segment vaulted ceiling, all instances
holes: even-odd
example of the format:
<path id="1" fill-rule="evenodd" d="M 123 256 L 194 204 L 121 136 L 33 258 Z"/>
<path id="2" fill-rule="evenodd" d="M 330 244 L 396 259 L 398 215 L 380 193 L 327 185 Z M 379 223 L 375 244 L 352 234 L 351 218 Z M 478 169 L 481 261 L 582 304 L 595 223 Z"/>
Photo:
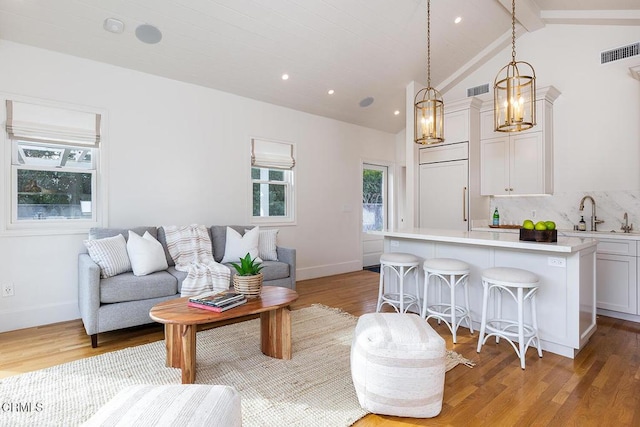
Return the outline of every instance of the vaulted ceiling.
<path id="1" fill-rule="evenodd" d="M 426 40 L 426 0 L 0 0 L 0 38 L 195 84 L 351 123 L 395 133 L 404 127 L 405 88 L 410 81 L 426 82 L 427 45 Z M 431 0 L 431 37 L 432 85 L 444 90 L 458 82 L 495 52 L 511 43 L 511 2 L 507 0 Z M 516 0 L 516 14 L 523 31 L 534 31 L 549 23 L 640 25 L 640 0 Z M 155 44 L 145 44 L 135 37 L 136 27 L 150 23 L 162 32 L 162 40 Z M 103 27 L 106 18 L 115 18 L 124 24 L 122 33 L 107 32 Z M 375 101 L 365 108 L 358 104 L 368 96 Z M 456 17 L 462 17 L 460 24 L 453 23 Z M 285 73 L 290 77 L 285 81 L 280 77 Z"/>

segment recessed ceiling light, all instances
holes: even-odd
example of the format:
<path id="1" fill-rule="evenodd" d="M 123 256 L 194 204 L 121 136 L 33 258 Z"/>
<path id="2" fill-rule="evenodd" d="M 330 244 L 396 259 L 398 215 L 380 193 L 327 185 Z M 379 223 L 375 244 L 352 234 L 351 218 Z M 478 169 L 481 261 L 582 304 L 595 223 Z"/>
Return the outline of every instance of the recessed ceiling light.
<path id="1" fill-rule="evenodd" d="M 287 80 L 289 79 L 289 75 L 285 73 L 286 74 L 284 74 L 281 76 L 282 80 Z"/>
<path id="2" fill-rule="evenodd" d="M 462 17 L 459 16 L 455 18 L 454 23 L 457 24 L 461 22 L 462 21 Z"/>
<path id="3" fill-rule="evenodd" d="M 162 34 L 158 28 L 152 25 L 148 24 L 142 24 L 137 27 L 135 31 L 136 37 L 141 41 L 148 44 L 155 44 L 161 41 L 162 37 Z"/>
<path id="4" fill-rule="evenodd" d="M 331 89 L 326 92 L 330 95 L 332 95 L 336 92 L 332 89 Z"/>
<path id="5" fill-rule="evenodd" d="M 107 31 L 118 34 L 122 33 L 124 29 L 124 23 L 121 21 L 117 19 L 113 18 L 106 18 L 103 24 L 103 28 Z"/>
<path id="6" fill-rule="evenodd" d="M 400 113 L 400 111 L 399 110 L 395 110 L 394 113 L 394 115 L 398 116 Z"/>

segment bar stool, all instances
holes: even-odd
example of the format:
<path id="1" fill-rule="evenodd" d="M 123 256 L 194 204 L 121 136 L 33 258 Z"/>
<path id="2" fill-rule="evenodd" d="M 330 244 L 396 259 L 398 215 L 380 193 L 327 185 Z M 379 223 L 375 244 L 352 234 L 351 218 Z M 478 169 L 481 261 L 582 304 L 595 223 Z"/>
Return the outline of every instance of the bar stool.
<path id="1" fill-rule="evenodd" d="M 422 317 L 427 319 L 434 318 L 438 319 L 438 323 L 444 321 L 452 333 L 453 343 L 457 343 L 457 330 L 463 320 L 467 320 L 466 321 L 471 333 L 474 333 L 473 328 L 469 305 L 469 297 L 467 285 L 470 269 L 468 264 L 460 260 L 447 258 L 432 258 L 424 261 L 423 268 L 425 275 L 425 281 L 422 312 Z M 436 279 L 438 284 L 437 293 L 437 301 L 433 304 L 428 304 L 428 290 L 432 278 Z M 456 288 L 462 287 L 464 294 L 464 306 L 456 304 Z M 443 302 L 442 295 L 442 285 L 445 284 L 449 287 L 450 298 L 450 302 Z"/>
<path id="2" fill-rule="evenodd" d="M 525 370 L 525 354 L 529 346 L 533 344 L 537 347 L 539 357 L 543 357 L 538 332 L 536 309 L 536 294 L 539 284 L 539 279 L 536 274 L 522 269 L 506 267 L 495 267 L 484 270 L 482 274 L 483 294 L 483 304 L 481 325 L 477 349 L 478 354 L 490 336 L 496 336 L 496 344 L 502 338 L 507 339 L 520 359 L 521 368 Z M 513 298 L 517 305 L 517 320 L 502 318 L 502 296 L 505 292 Z M 526 300 L 530 302 L 531 316 L 531 324 L 526 324 L 523 319 Z M 494 296 L 494 313 L 496 317 L 488 319 L 487 309 L 490 296 Z M 519 346 L 513 342 L 517 339 Z M 486 331 L 490 332 L 485 336 Z"/>
<path id="3" fill-rule="evenodd" d="M 420 259 L 412 254 L 404 253 L 385 253 L 380 258 L 380 278 L 378 302 L 376 312 L 379 312 L 384 304 L 392 305 L 397 313 L 406 313 L 409 307 L 414 305 L 420 310 L 418 299 L 416 295 L 405 293 L 404 288 L 404 278 L 413 271 L 416 283 L 416 289 L 418 286 L 418 267 L 420 263 Z M 385 268 L 393 271 L 398 279 L 399 287 L 399 292 L 394 292 L 384 293 L 384 284 Z"/>

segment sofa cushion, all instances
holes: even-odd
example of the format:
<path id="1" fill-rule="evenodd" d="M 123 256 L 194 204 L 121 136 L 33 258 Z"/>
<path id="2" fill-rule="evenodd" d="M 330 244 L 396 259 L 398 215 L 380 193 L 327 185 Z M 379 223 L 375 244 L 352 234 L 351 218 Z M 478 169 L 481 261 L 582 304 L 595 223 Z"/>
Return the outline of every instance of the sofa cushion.
<path id="1" fill-rule="evenodd" d="M 221 262 L 224 257 L 226 242 L 226 234 L 227 226 L 212 226 L 210 230 L 212 241 L 214 261 Z M 228 226 L 236 231 L 241 235 L 243 235 L 245 229 L 249 230 L 254 228 L 254 226 Z"/>
<path id="2" fill-rule="evenodd" d="M 162 244 L 167 262 L 168 266 L 170 267 L 175 265 L 175 262 L 171 256 L 168 249 L 164 227 L 158 227 L 157 232 L 157 240 Z"/>
<path id="3" fill-rule="evenodd" d="M 177 289 L 178 293 L 180 293 L 184 279 L 187 277 L 188 273 L 186 272 L 180 271 L 175 268 L 175 266 L 170 266 L 166 271 L 177 279 Z"/>
<path id="4" fill-rule="evenodd" d="M 151 235 L 153 237 L 157 239 L 157 228 L 154 226 L 138 226 L 140 227 L 128 228 L 114 228 L 94 227 L 89 230 L 89 239 L 100 239 L 108 237 L 112 237 L 121 234 L 127 241 L 128 237 L 128 231 L 130 230 L 141 236 L 148 231 Z"/>
<path id="5" fill-rule="evenodd" d="M 140 300 L 174 295 L 178 293 L 177 279 L 172 275 L 165 271 L 160 271 L 144 276 L 136 276 L 131 272 L 126 273 L 100 280 L 100 303 L 113 303 Z"/>

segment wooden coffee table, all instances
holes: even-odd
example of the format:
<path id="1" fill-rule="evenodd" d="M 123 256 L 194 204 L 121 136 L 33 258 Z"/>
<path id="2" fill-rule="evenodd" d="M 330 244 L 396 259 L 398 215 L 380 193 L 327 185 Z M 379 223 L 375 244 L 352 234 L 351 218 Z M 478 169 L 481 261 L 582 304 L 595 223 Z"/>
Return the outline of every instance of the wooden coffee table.
<path id="1" fill-rule="evenodd" d="M 166 360 L 166 366 L 182 369 L 182 384 L 191 384 L 195 381 L 196 347 L 196 333 L 197 325 L 208 324 L 255 314 L 260 314 L 261 326 L 261 352 L 268 356 L 281 359 L 291 359 L 291 321 L 289 304 L 298 299 L 298 293 L 285 287 L 266 286 L 262 288 L 260 297 L 249 299 L 247 303 L 220 313 L 187 306 L 188 297 L 163 302 L 156 305 L 150 310 L 150 317 L 154 320 L 165 325 Z"/>

